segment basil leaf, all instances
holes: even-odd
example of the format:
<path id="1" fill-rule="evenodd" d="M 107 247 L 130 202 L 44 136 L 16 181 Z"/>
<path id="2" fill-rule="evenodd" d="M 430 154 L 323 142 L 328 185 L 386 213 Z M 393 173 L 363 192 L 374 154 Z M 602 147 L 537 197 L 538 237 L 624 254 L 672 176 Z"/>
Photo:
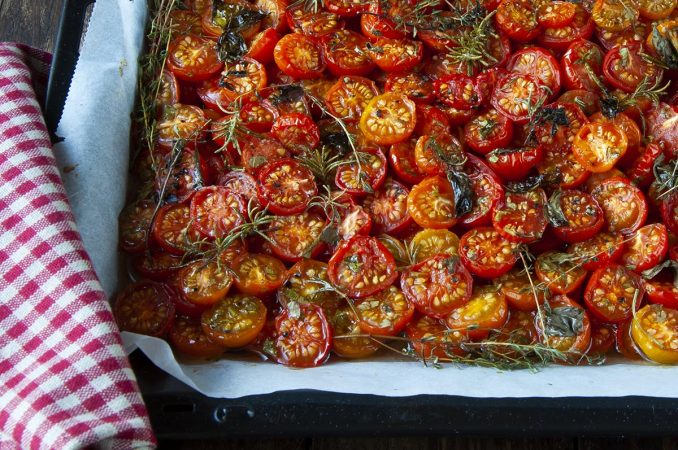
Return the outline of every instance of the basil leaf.
<path id="1" fill-rule="evenodd" d="M 475 193 L 474 192 L 471 180 L 467 174 L 463 172 L 454 170 L 448 170 L 447 177 L 453 190 L 455 205 L 455 213 L 456 217 L 460 217 L 468 213 L 473 209 Z"/>
<path id="2" fill-rule="evenodd" d="M 233 63 L 239 60 L 247 53 L 248 49 L 247 44 L 242 35 L 230 30 L 226 30 L 220 37 L 217 43 L 217 53 L 220 61 Z"/>
<path id="3" fill-rule="evenodd" d="M 582 331 L 583 327 L 584 309 L 567 306 L 565 307 L 560 307 L 545 309 L 544 332 L 546 336 L 571 337 L 577 336 Z"/>
<path id="4" fill-rule="evenodd" d="M 557 189 L 552 195 L 548 202 L 546 206 L 546 212 L 547 218 L 550 224 L 554 227 L 565 227 L 569 226 L 569 221 L 565 216 L 560 204 L 562 193 L 561 189 Z"/>

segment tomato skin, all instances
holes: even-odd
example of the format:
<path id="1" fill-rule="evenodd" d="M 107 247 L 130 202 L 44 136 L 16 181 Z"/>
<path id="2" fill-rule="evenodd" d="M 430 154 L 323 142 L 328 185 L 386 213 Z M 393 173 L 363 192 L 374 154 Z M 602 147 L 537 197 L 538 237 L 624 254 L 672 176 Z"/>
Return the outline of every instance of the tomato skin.
<path id="1" fill-rule="evenodd" d="M 495 109 L 506 117 L 514 122 L 522 124 L 528 122 L 528 110 L 527 101 L 529 98 L 531 107 L 539 103 L 543 103 L 546 101 L 547 93 L 540 81 L 535 77 L 528 74 L 511 73 L 500 78 L 495 86 L 491 100 L 491 104 Z"/>
<path id="2" fill-rule="evenodd" d="M 188 204 L 182 203 L 165 205 L 159 209 L 153 222 L 152 233 L 155 242 L 159 244 L 165 251 L 178 255 L 183 255 L 191 242 L 198 242 L 199 236 L 192 224 L 190 214 L 190 208 Z"/>
<path id="3" fill-rule="evenodd" d="M 244 10 L 256 11 L 255 5 L 250 3 L 245 0 L 230 0 L 222 2 L 218 0 L 210 0 L 202 15 L 202 23 L 203 35 L 216 41 L 224 32 L 234 15 Z M 257 22 L 241 31 L 243 38 L 249 40 L 260 30 L 261 22 Z"/>
<path id="4" fill-rule="evenodd" d="M 538 314 L 535 318 L 535 325 L 540 341 L 549 347 L 553 347 L 566 353 L 571 353 L 575 362 L 577 361 L 578 357 L 587 353 L 591 345 L 591 323 L 588 315 L 585 311 L 581 322 L 582 328 L 578 335 L 566 337 L 556 336 L 546 336 L 541 326 L 542 321 L 546 321 L 548 319 Z M 584 309 L 580 305 L 565 295 L 559 295 L 550 300 L 551 309 L 560 308 L 575 308 L 580 310 Z"/>
<path id="5" fill-rule="evenodd" d="M 357 312 L 359 320 L 359 326 L 365 333 L 379 335 L 396 335 L 401 332 L 404 328 L 411 320 L 415 311 L 414 306 L 402 292 L 396 286 L 389 286 L 389 287 L 371 296 L 355 301 L 355 308 Z"/>
<path id="6" fill-rule="evenodd" d="M 493 286 L 475 287 L 469 301 L 462 306 L 453 310 L 446 320 L 447 325 L 453 330 L 457 330 L 472 339 L 483 339 L 487 337 L 491 330 L 499 329 L 505 324 L 508 319 L 509 311 L 505 296 L 502 291 Z"/>
<path id="7" fill-rule="evenodd" d="M 575 4 L 575 14 L 572 23 L 563 27 L 553 28 L 545 28 L 543 32 L 538 38 L 538 42 L 545 47 L 559 52 L 564 51 L 575 41 L 581 39 L 589 39 L 592 35 L 595 29 L 595 25 L 588 11 L 580 4 Z"/>
<path id="8" fill-rule="evenodd" d="M 297 215 L 281 216 L 277 216 L 270 222 L 267 234 L 272 248 L 273 254 L 282 260 L 290 262 L 296 262 L 302 259 L 306 255 L 312 257 L 316 257 L 324 250 L 325 246 L 319 238 L 326 224 L 326 219 L 318 214 L 309 211 L 305 211 Z"/>
<path id="9" fill-rule="evenodd" d="M 327 92 L 325 101 L 330 112 L 335 115 L 350 123 L 359 121 L 361 116 L 370 100 L 379 94 L 377 88 L 373 81 L 363 77 L 355 76 L 342 76 Z"/>
<path id="10" fill-rule="evenodd" d="M 370 7 L 370 3 L 357 2 L 350 0 L 325 0 L 324 5 L 327 10 L 342 17 L 353 17 L 357 15 L 368 11 Z"/>
<path id="11" fill-rule="evenodd" d="M 654 162 L 663 152 L 663 146 L 652 141 L 641 153 L 626 172 L 626 174 L 632 183 L 640 187 L 647 188 L 652 180 L 653 173 L 652 173 Z"/>
<path id="12" fill-rule="evenodd" d="M 672 281 L 662 281 L 646 280 L 645 286 L 646 288 L 646 296 L 649 302 L 655 304 L 659 304 L 671 308 L 678 308 L 678 290 Z"/>
<path id="13" fill-rule="evenodd" d="M 144 251 L 147 247 L 150 227 L 156 205 L 151 200 L 141 200 L 127 206 L 119 215 L 119 230 L 118 245 L 120 249 L 128 253 L 138 253 Z"/>
<path id="14" fill-rule="evenodd" d="M 571 190 L 562 191 L 559 203 L 565 217 L 569 223 L 568 225 L 559 227 L 552 227 L 554 234 L 563 241 L 569 243 L 574 243 L 584 241 L 594 236 L 602 229 L 605 224 L 604 213 L 594 198 L 590 195 L 580 191 Z"/>
<path id="15" fill-rule="evenodd" d="M 639 311 L 634 317 L 631 323 L 631 334 L 633 341 L 640 350 L 645 358 L 657 363 L 664 364 L 674 364 L 678 363 L 678 342 L 676 342 L 676 333 L 678 330 L 676 323 L 678 319 L 678 311 L 658 305 L 647 305 Z"/>
<path id="16" fill-rule="evenodd" d="M 516 181 L 525 178 L 535 166 L 543 160 L 543 147 L 540 145 L 530 147 L 510 149 L 505 149 L 501 148 L 494 150 L 486 155 L 486 162 L 504 181 Z"/>
<path id="17" fill-rule="evenodd" d="M 193 225 L 199 232 L 205 236 L 213 238 L 218 237 L 223 237 L 229 233 L 235 228 L 242 224 L 243 220 L 239 213 L 245 210 L 245 204 L 242 198 L 237 194 L 233 193 L 227 189 L 222 187 L 209 186 L 201 189 L 191 198 L 190 212 Z"/>
<path id="18" fill-rule="evenodd" d="M 513 54 L 509 59 L 507 65 L 507 69 L 512 72 L 531 75 L 538 79 L 542 84 L 550 89 L 550 97 L 554 98 L 560 90 L 561 82 L 561 72 L 560 67 L 556 59 L 547 51 L 539 47 L 528 47 L 520 50 Z"/>
<path id="19" fill-rule="evenodd" d="M 134 271 L 144 278 L 156 281 L 164 281 L 169 278 L 176 275 L 182 265 L 182 260 L 181 256 L 166 252 L 160 248 L 155 248 L 151 247 L 148 251 L 134 255 L 131 261 Z M 131 278 L 135 279 L 137 278 L 134 273 Z"/>
<path id="20" fill-rule="evenodd" d="M 205 128 L 207 121 L 204 113 L 199 107 L 177 103 L 173 105 L 165 105 L 157 125 L 158 143 L 161 148 L 169 152 L 177 141 L 184 140 L 191 142 L 196 142 L 202 139 L 205 133 Z M 188 146 L 183 153 L 194 152 L 194 149 Z"/>
<path id="21" fill-rule="evenodd" d="M 273 29 L 279 33 L 283 33 L 288 30 L 288 26 L 285 15 L 288 4 L 287 0 L 255 0 L 255 6 L 261 11 L 267 13 L 267 15 L 261 22 L 261 27 L 265 29 Z"/>
<path id="22" fill-rule="evenodd" d="M 391 146 L 389 152 L 389 160 L 390 166 L 400 180 L 410 185 L 420 183 L 426 176 L 416 165 L 414 154 L 414 144 L 412 140 L 408 140 Z"/>
<path id="23" fill-rule="evenodd" d="M 332 34 L 323 37 L 322 42 L 323 54 L 329 71 L 338 78 L 345 75 L 360 76 L 364 76 L 370 73 L 374 69 L 376 65 L 367 54 L 367 39 L 358 33 L 348 30 L 339 30 Z"/>
<path id="24" fill-rule="evenodd" d="M 223 347 L 211 341 L 203 331 L 199 321 L 188 317 L 178 316 L 168 336 L 173 348 L 180 353 L 185 356 L 196 358 L 212 358 L 221 355 L 224 351 Z"/>
<path id="25" fill-rule="evenodd" d="M 581 266 L 588 270 L 596 270 L 616 261 L 620 259 L 623 253 L 625 247 L 622 235 L 613 235 L 602 232 L 595 235 L 587 240 L 575 243 L 569 247 L 568 253 L 580 256 L 585 259 Z"/>
<path id="26" fill-rule="evenodd" d="M 591 346 L 588 353 L 593 355 L 600 354 L 606 354 L 613 350 L 615 343 L 615 331 L 616 333 L 615 327 L 608 324 L 600 323 L 594 320 L 591 320 Z"/>
<path id="27" fill-rule="evenodd" d="M 222 62 L 217 59 L 216 43 L 207 39 L 193 35 L 180 35 L 171 42 L 168 51 L 167 65 L 169 69 L 177 78 L 188 81 L 195 82 L 205 80 L 220 71 L 223 66 Z M 194 60 L 190 59 L 193 53 L 199 53 L 201 55 Z M 204 62 L 199 62 L 198 58 L 202 58 Z"/>
<path id="28" fill-rule="evenodd" d="M 322 309 L 315 305 L 300 305 L 300 317 L 293 317 L 287 307 L 275 318 L 275 327 L 276 331 L 275 346 L 276 350 L 275 359 L 280 364 L 293 367 L 314 367 L 323 363 L 329 356 L 332 339 L 332 332 L 326 316 Z M 307 348 L 308 344 L 315 344 L 313 349 Z"/>
<path id="29" fill-rule="evenodd" d="M 602 181 L 591 193 L 604 211 L 608 231 L 615 233 L 629 234 L 635 231 L 643 225 L 647 219 L 648 211 L 647 202 L 643 193 L 626 179 L 618 177 L 615 177 Z"/>
<path id="30" fill-rule="evenodd" d="M 420 63 L 423 57 L 423 44 L 419 41 L 414 41 L 403 39 L 393 40 L 395 39 L 379 38 L 369 52 L 370 56 L 376 65 L 383 71 L 401 73 L 413 69 L 416 65 Z"/>
<path id="31" fill-rule="evenodd" d="M 479 158 L 471 154 L 467 154 L 467 162 L 464 168 L 464 172 L 468 174 L 474 189 L 475 197 L 473 209 L 467 214 L 461 217 L 461 222 L 464 227 L 469 228 L 481 226 L 491 225 L 493 211 L 496 206 L 504 195 L 504 190 L 502 186 L 501 181 L 493 171 Z"/>
<path id="32" fill-rule="evenodd" d="M 600 96 L 595 92 L 585 90 L 581 90 L 570 90 L 566 91 L 559 97 L 557 102 L 561 104 L 569 103 L 577 105 L 586 116 L 592 115 L 600 109 Z"/>
<path id="33" fill-rule="evenodd" d="M 479 107 L 483 99 L 476 83 L 473 78 L 467 75 L 459 73 L 455 73 L 439 78 L 434 81 L 434 93 L 439 101 L 453 108 L 466 110 Z"/>
<path id="34" fill-rule="evenodd" d="M 273 214 L 282 215 L 293 215 L 303 212 L 312 198 L 317 194 L 317 187 L 314 176 L 310 170 L 291 159 L 284 159 L 265 164 L 261 169 L 258 176 L 259 185 L 257 193 L 259 202 Z"/>
<path id="35" fill-rule="evenodd" d="M 342 239 L 347 240 L 357 235 L 369 236 L 372 229 L 373 223 L 372 217 L 360 206 L 354 205 L 347 212 L 342 215 L 341 222 L 338 228 L 339 235 Z"/>
<path id="36" fill-rule="evenodd" d="M 274 58 L 274 48 L 281 37 L 277 31 L 273 28 L 269 28 L 255 35 L 252 41 L 249 49 L 246 55 L 247 56 L 263 64 L 268 64 L 272 62 Z"/>
<path id="37" fill-rule="evenodd" d="M 541 26 L 556 28 L 567 26 L 573 21 L 576 11 L 574 4 L 564 1 L 553 1 L 542 5 L 538 8 L 537 15 L 537 20 Z"/>
<path id="38" fill-rule="evenodd" d="M 410 243 L 416 251 L 415 260 L 421 262 L 437 255 L 442 255 L 453 256 L 458 255 L 459 239 L 455 233 L 446 229 L 439 230 L 431 229 L 423 229 L 415 234 Z"/>
<path id="39" fill-rule="evenodd" d="M 577 160 L 585 169 L 595 173 L 606 172 L 611 169 L 622 156 L 626 153 L 628 146 L 628 141 L 625 133 L 618 127 L 611 123 L 592 122 L 584 125 L 576 134 L 572 147 L 574 156 Z"/>
<path id="40" fill-rule="evenodd" d="M 603 73 L 607 82 L 619 89 L 628 93 L 632 93 L 646 76 L 650 87 L 662 78 L 663 70 L 657 66 L 647 62 L 640 57 L 643 50 L 643 44 L 639 42 L 631 42 L 626 44 L 612 48 L 606 55 L 603 62 Z"/>
<path id="41" fill-rule="evenodd" d="M 415 72 L 411 72 L 404 74 L 392 73 L 387 76 L 384 88 L 384 92 L 393 92 L 405 95 L 417 104 L 427 104 L 433 102 L 435 97 L 433 88 L 430 84 L 430 80 L 428 76 Z"/>
<path id="42" fill-rule="evenodd" d="M 584 282 L 588 273 L 585 269 L 578 265 L 576 261 L 563 263 L 558 260 L 558 256 L 564 255 L 557 252 L 545 252 L 540 255 L 535 262 L 535 273 L 538 279 L 553 293 L 567 295 L 578 289 Z"/>
<path id="43" fill-rule="evenodd" d="M 284 283 L 287 272 L 287 270 L 282 262 L 274 257 L 263 254 L 246 253 L 237 257 L 231 264 L 231 268 L 234 273 L 236 286 L 240 292 L 246 295 L 257 296 L 263 296 L 274 293 Z"/>
<path id="44" fill-rule="evenodd" d="M 325 64 L 320 50 L 314 40 L 309 37 L 296 33 L 284 35 L 277 43 L 274 50 L 274 59 L 277 66 L 281 71 L 290 76 L 297 79 L 310 79 L 320 77 L 325 68 Z M 304 58 L 302 61 L 298 58 Z"/>
<path id="45" fill-rule="evenodd" d="M 266 321 L 267 310 L 262 301 L 258 297 L 237 295 L 224 298 L 202 314 L 201 319 L 202 329 L 211 341 L 225 348 L 238 348 L 243 347 L 254 341 L 259 333 L 263 328 Z"/>
<path id="46" fill-rule="evenodd" d="M 344 291 L 352 298 L 363 298 L 374 294 L 384 289 L 393 283 L 398 276 L 394 257 L 386 247 L 374 237 L 355 236 L 346 241 L 342 241 L 328 263 L 328 277 L 333 284 Z M 378 282 L 372 281 L 375 276 Z"/>
<path id="47" fill-rule="evenodd" d="M 374 230 L 376 234 L 387 233 L 396 235 L 411 225 L 412 219 L 407 210 L 407 200 L 409 191 L 403 184 L 391 179 L 387 179 L 383 186 L 373 194 L 368 195 L 363 202 L 363 207 L 367 213 L 371 216 Z"/>
<path id="48" fill-rule="evenodd" d="M 507 118 L 492 108 L 485 113 L 477 116 L 464 126 L 464 136 L 467 145 L 476 152 L 484 155 L 496 149 L 504 147 L 510 143 L 513 136 L 513 123 Z"/>
<path id="49" fill-rule="evenodd" d="M 444 255 L 437 255 L 420 262 L 403 272 L 400 282 L 402 290 L 406 296 L 414 305 L 419 312 L 434 318 L 442 319 L 451 313 L 453 309 L 462 306 L 470 298 L 473 287 L 473 280 L 470 273 L 460 262 L 458 258 Z"/>
<path id="50" fill-rule="evenodd" d="M 477 276 L 490 279 L 499 277 L 509 271 L 515 264 L 517 260 L 517 256 L 515 252 L 516 246 L 511 242 L 505 239 L 498 231 L 491 227 L 481 227 L 470 230 L 461 237 L 459 245 L 459 255 L 465 267 L 471 272 Z"/>
<path id="51" fill-rule="evenodd" d="M 355 313 L 348 306 L 339 310 L 330 316 L 330 320 L 333 334 L 332 349 L 334 353 L 343 358 L 354 359 L 365 358 L 379 351 L 380 345 L 368 337 L 345 337 L 351 335 L 362 335 L 364 334 L 359 325 L 359 321 Z"/>
<path id="52" fill-rule="evenodd" d="M 215 261 L 211 261 L 207 263 L 201 262 L 193 262 L 182 269 L 179 274 L 179 285 L 182 296 L 186 298 L 189 302 L 200 305 L 211 305 L 215 303 L 226 295 L 230 289 L 233 282 L 233 277 L 227 270 Z"/>
<path id="53" fill-rule="evenodd" d="M 151 281 L 141 281 L 130 285 L 119 294 L 113 306 L 113 313 L 121 330 L 157 337 L 166 335 L 171 328 L 175 317 L 175 307 L 169 295 L 169 290 L 162 284 Z"/>
<path id="54" fill-rule="evenodd" d="M 669 230 L 674 234 L 678 233 L 678 195 L 674 192 L 665 196 L 660 203 L 660 209 L 662 221 Z"/>
<path id="55" fill-rule="evenodd" d="M 271 134 L 277 138 L 289 151 L 296 155 L 302 154 L 315 148 L 320 143 L 320 133 L 318 128 L 312 118 L 304 114 L 298 113 L 287 113 L 279 116 L 275 121 L 271 129 Z"/>
<path id="56" fill-rule="evenodd" d="M 547 221 L 545 214 L 546 197 L 544 192 L 541 188 L 523 193 L 506 193 L 504 197 L 495 207 L 492 219 L 493 226 L 507 239 L 513 242 L 529 243 L 539 240 L 546 229 Z"/>
<path id="57" fill-rule="evenodd" d="M 360 119 L 360 129 L 368 140 L 378 145 L 391 145 L 408 139 L 414 131 L 416 120 L 416 106 L 414 102 L 405 96 L 393 93 L 387 93 L 371 98 Z"/>
<path id="58" fill-rule="evenodd" d="M 354 196 L 364 196 L 369 192 L 362 185 L 363 180 L 369 184 L 372 191 L 380 188 L 385 181 L 388 164 L 384 155 L 380 149 L 376 147 L 370 147 L 359 150 L 370 155 L 370 161 L 366 164 L 362 162 L 362 173 L 367 175 L 367 179 L 357 180 L 358 174 L 357 166 L 353 163 L 340 166 L 336 172 L 335 181 L 336 186 L 341 190 Z"/>
<path id="59" fill-rule="evenodd" d="M 540 30 L 536 15 L 531 2 L 524 0 L 502 0 L 498 7 L 494 22 L 498 29 L 514 40 L 520 42 L 527 42 L 535 38 L 539 34 Z"/>
<path id="60" fill-rule="evenodd" d="M 621 262 L 628 268 L 638 273 L 651 268 L 660 263 L 665 257 L 668 251 L 668 236 L 666 226 L 660 223 L 656 223 L 643 226 L 634 233 L 627 244 L 625 253 L 622 255 Z"/>
<path id="61" fill-rule="evenodd" d="M 541 305 L 545 299 L 544 291 L 531 289 L 530 279 L 524 270 L 514 269 L 496 280 L 496 282 L 504 294 L 510 307 L 514 310 L 529 312 L 537 310 L 537 302 Z M 534 284 L 534 275 L 532 273 L 531 276 Z"/>
<path id="62" fill-rule="evenodd" d="M 433 176 L 425 179 L 421 182 L 413 187 L 407 199 L 407 208 L 412 219 L 420 226 L 424 228 L 444 229 L 452 226 L 457 223 L 458 219 L 456 216 L 454 194 L 451 186 L 448 180 L 439 176 Z"/>
<path id="63" fill-rule="evenodd" d="M 405 329 L 405 335 L 410 339 L 412 348 L 416 354 L 426 361 L 433 360 L 436 358 L 448 358 L 452 355 L 457 355 L 462 356 L 468 353 L 461 348 L 461 344 L 469 338 L 459 331 L 451 331 L 442 320 L 435 319 L 425 315 L 421 315 L 410 322 Z"/>
<path id="64" fill-rule="evenodd" d="M 636 305 L 640 305 L 644 292 L 643 280 L 636 274 L 627 269 L 623 265 L 611 264 L 593 272 L 585 288 L 584 299 L 588 309 L 596 318 L 607 323 L 620 323 L 630 318 L 633 314 L 632 305 L 634 292 L 638 292 Z"/>
<path id="65" fill-rule="evenodd" d="M 561 59 L 564 87 L 569 90 L 574 90 L 581 89 L 589 91 L 598 91 L 598 87 L 585 68 L 585 64 L 588 64 L 594 74 L 600 76 L 602 71 L 602 63 L 604 54 L 598 45 L 586 40 L 578 40 L 571 44 Z"/>

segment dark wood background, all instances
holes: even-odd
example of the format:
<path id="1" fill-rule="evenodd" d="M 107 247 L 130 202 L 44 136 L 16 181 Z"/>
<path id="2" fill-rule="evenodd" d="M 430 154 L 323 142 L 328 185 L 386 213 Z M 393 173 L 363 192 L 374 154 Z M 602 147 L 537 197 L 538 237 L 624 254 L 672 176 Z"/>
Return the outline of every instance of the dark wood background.
<path id="1" fill-rule="evenodd" d="M 213 442 L 208 441 L 186 442 L 163 442 L 160 448 L 173 448 L 191 450 L 239 449 L 244 448 L 255 450 L 332 450 L 344 449 L 362 450 L 549 450 L 678 450 L 678 440 L 658 437 L 638 439 L 631 437 L 621 437 L 613 439 L 567 438 L 542 438 L 506 439 L 475 437 L 417 438 L 347 438 L 313 438 L 293 440 L 240 440 Z M 52 50 L 63 0 L 0 0 L 0 40 L 18 41 L 47 50 Z"/>

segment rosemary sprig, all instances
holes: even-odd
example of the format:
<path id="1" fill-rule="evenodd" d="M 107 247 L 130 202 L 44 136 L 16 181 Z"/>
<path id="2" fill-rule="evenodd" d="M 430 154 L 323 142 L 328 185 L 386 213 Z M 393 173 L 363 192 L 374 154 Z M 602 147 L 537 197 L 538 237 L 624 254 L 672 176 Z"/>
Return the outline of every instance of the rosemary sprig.
<path id="1" fill-rule="evenodd" d="M 631 107 L 637 106 L 639 100 L 648 100 L 654 104 L 658 104 L 662 96 L 666 93 L 671 82 L 669 81 L 662 85 L 661 78 L 658 78 L 652 83 L 648 76 L 644 76 L 636 88 L 632 93 L 622 94 L 619 96 L 613 94 L 594 71 L 588 63 L 584 63 L 584 67 L 590 77 L 601 91 L 600 102 L 602 114 L 609 119 L 615 118 L 618 114 Z"/>
<path id="2" fill-rule="evenodd" d="M 465 66 L 468 75 L 472 75 L 476 70 L 487 68 L 496 63 L 496 59 L 489 51 L 489 39 L 497 36 L 491 21 L 496 11 L 488 13 L 484 8 L 476 6 L 466 12 L 466 14 L 473 11 L 472 17 L 474 18 L 475 22 L 466 27 L 460 29 L 455 36 L 455 46 L 448 47 L 448 55 L 458 66 Z M 467 17 L 469 16 L 463 15 L 460 17 Z M 481 16 L 482 20 L 478 20 Z"/>
<path id="3" fill-rule="evenodd" d="M 318 148 L 304 153 L 296 158 L 300 163 L 311 171 L 318 181 L 325 185 L 331 184 L 334 173 L 338 167 L 347 163 L 342 154 L 333 150 L 325 144 Z"/>

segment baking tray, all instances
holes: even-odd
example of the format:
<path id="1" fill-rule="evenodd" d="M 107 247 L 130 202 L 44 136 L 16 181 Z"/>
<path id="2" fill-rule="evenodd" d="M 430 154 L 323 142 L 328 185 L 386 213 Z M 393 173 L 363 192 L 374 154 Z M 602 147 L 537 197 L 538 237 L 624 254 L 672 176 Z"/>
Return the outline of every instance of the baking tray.
<path id="1" fill-rule="evenodd" d="M 621 436 L 678 435 L 678 400 L 647 397 L 489 398 L 434 395 L 399 397 L 342 394 L 308 390 L 289 391 L 232 399 L 217 399 L 204 396 L 157 368 L 139 351 L 130 357 L 156 433 L 160 439 L 185 439 L 239 437 L 285 437 L 319 435 L 366 436 L 389 435 L 444 435 L 547 436 Z M 95 0 L 65 0 L 59 29 L 46 99 L 45 118 L 53 140 L 57 140 L 55 133 L 78 57 L 78 52 L 88 7 Z"/>

